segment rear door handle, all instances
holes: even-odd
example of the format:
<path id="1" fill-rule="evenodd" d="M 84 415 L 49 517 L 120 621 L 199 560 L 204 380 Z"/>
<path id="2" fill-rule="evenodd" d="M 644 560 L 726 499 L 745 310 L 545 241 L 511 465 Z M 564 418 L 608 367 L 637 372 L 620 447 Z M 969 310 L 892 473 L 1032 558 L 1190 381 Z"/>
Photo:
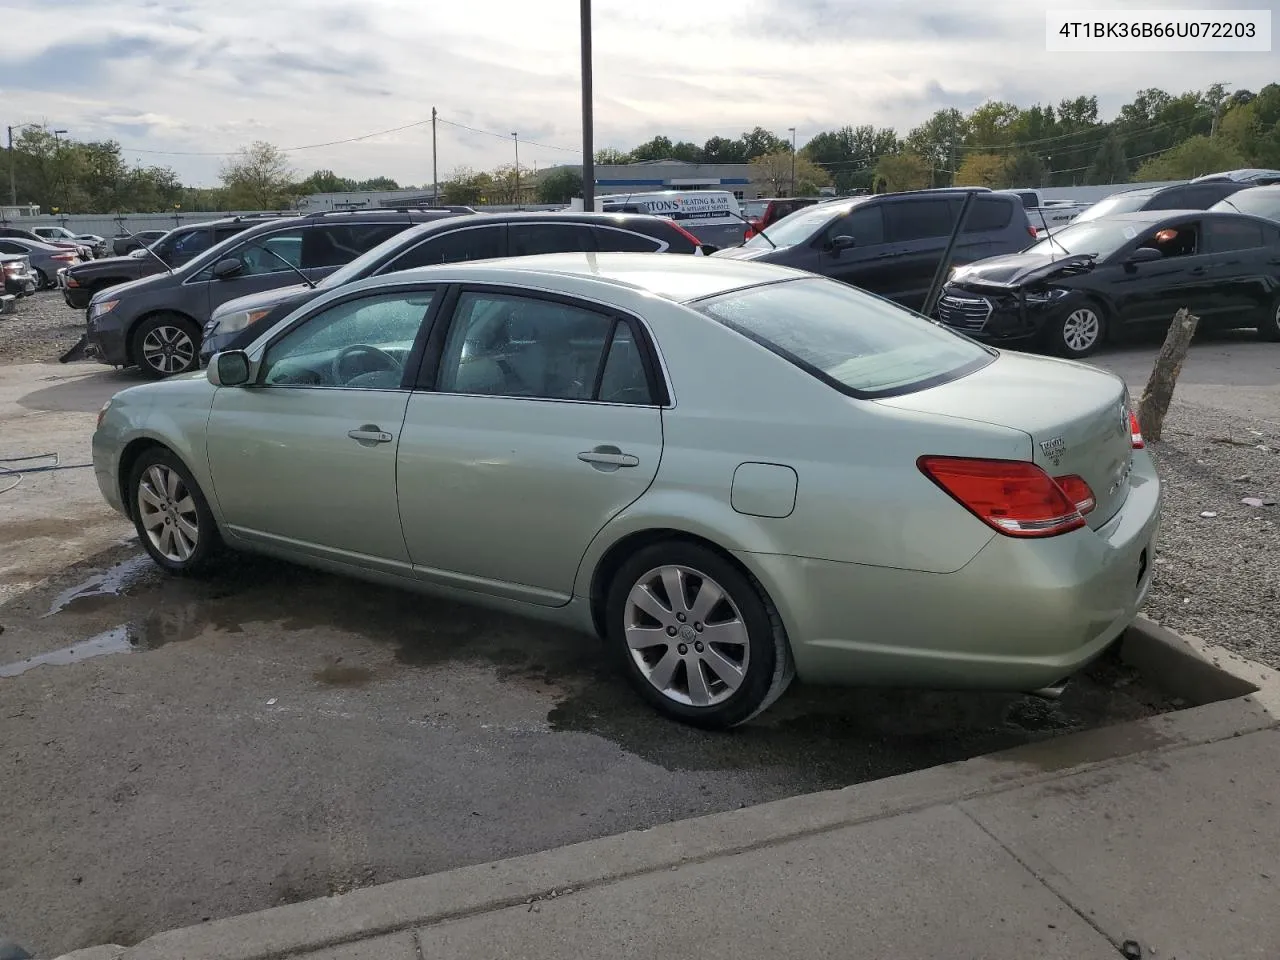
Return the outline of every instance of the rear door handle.
<path id="1" fill-rule="evenodd" d="M 369 446 L 390 442 L 394 439 L 392 434 L 381 430 L 376 425 L 366 424 L 359 428 L 347 431 L 347 436 L 363 445 Z"/>
<path id="2" fill-rule="evenodd" d="M 606 445 L 591 450 L 579 452 L 576 457 L 582 461 L 596 466 L 617 468 L 622 467 L 634 467 L 639 464 L 639 460 L 636 456 L 621 452 L 617 447 Z"/>
<path id="3" fill-rule="evenodd" d="M 1207 268 L 1202 266 L 1198 266 L 1191 269 L 1189 273 L 1194 276 L 1202 276 L 1207 273 Z"/>

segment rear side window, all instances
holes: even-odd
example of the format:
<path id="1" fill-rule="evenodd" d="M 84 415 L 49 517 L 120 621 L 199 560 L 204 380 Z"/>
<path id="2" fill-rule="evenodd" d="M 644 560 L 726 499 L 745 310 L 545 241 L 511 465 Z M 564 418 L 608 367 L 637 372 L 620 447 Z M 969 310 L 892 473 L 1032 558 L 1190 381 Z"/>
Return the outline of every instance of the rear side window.
<path id="1" fill-rule="evenodd" d="M 992 361 L 994 353 L 914 313 L 836 281 L 817 277 L 765 285 L 724 294 L 691 304 L 696 309 L 758 343 L 840 391 L 857 397 L 872 398 L 910 393 L 965 376 Z"/>
<path id="2" fill-rule="evenodd" d="M 1215 219 L 1207 221 L 1205 228 L 1209 251 L 1214 253 L 1257 248 L 1263 246 L 1264 241 L 1262 225 L 1246 220 L 1222 220 Z"/>
<path id="3" fill-rule="evenodd" d="M 886 232 L 889 242 L 900 242 L 948 236 L 952 228 L 953 206 L 948 199 L 931 198 L 904 200 L 890 203 L 885 206 Z"/>
<path id="4" fill-rule="evenodd" d="M 554 223 L 509 223 L 508 228 L 508 255 L 513 256 L 527 256 L 541 254 L 568 252 L 592 252 L 597 250 L 590 226 L 586 224 Z"/>
<path id="5" fill-rule="evenodd" d="M 970 208 L 963 232 L 968 233 L 999 231 L 1009 226 L 1014 212 L 1014 204 L 1012 200 L 983 197 L 977 197 Z"/>
<path id="6" fill-rule="evenodd" d="M 225 240 L 237 235 L 243 231 L 246 227 L 239 225 L 214 227 L 215 243 L 220 243 Z"/>
<path id="7" fill-rule="evenodd" d="M 212 230 L 206 229 L 198 229 L 171 237 L 168 252 L 174 260 L 189 260 L 209 249 L 213 244 Z"/>
<path id="8" fill-rule="evenodd" d="M 652 237 L 624 230 L 597 226 L 595 232 L 598 249 L 602 252 L 658 252 L 666 248 L 664 243 Z"/>
<path id="9" fill-rule="evenodd" d="M 313 268 L 340 266 L 345 264 L 405 229 L 408 223 L 381 222 L 361 224 L 342 223 L 311 227 L 304 234 L 302 257 L 304 267 Z"/>
<path id="10" fill-rule="evenodd" d="M 493 226 L 457 230 L 428 238 L 391 262 L 381 273 L 410 269 L 430 265 L 496 258 L 505 255 L 504 227 Z"/>

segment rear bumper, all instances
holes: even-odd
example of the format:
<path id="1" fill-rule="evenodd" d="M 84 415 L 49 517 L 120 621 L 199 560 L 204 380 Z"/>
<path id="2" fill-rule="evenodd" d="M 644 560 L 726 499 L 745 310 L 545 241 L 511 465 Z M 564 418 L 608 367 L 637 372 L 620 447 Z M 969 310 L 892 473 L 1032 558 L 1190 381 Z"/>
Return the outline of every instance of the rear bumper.
<path id="1" fill-rule="evenodd" d="M 1030 691 L 1058 683 L 1102 653 L 1134 620 L 1146 596 L 1153 574 L 1162 495 L 1151 457 L 1140 451 L 1135 454 L 1133 485 L 1122 509 L 1103 527 L 1032 542 L 995 535 L 973 560 L 954 574 L 935 574 L 777 555 L 738 554 L 766 587 L 778 607 L 789 636 L 799 677 L 808 682 L 848 685 L 892 685 L 943 688 L 985 688 Z"/>

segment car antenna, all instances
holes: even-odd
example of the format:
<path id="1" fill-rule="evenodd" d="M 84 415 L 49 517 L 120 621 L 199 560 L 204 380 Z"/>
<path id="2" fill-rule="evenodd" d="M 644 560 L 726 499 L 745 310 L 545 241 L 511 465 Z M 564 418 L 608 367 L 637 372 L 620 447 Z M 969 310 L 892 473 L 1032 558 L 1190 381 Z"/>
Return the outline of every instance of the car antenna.
<path id="1" fill-rule="evenodd" d="M 275 251 L 261 244 L 253 243 L 253 246 L 274 257 L 282 263 L 290 270 L 297 274 L 311 289 L 316 289 L 316 284 L 303 272 L 295 265 Z"/>

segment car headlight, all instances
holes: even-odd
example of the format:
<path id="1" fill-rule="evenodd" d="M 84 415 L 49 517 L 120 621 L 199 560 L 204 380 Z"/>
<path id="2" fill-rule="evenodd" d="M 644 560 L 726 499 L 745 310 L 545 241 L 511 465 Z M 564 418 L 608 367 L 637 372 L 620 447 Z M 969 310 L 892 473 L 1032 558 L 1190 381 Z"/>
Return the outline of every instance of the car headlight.
<path id="1" fill-rule="evenodd" d="M 97 416 L 97 428 L 100 429 L 104 419 L 113 401 L 109 398 L 102 406 Z"/>
<path id="2" fill-rule="evenodd" d="M 1051 288 L 1042 290 L 1029 291 L 1025 293 L 1025 297 L 1028 303 L 1047 303 L 1061 298 L 1067 295 L 1070 291 L 1060 288 Z"/>
<path id="3" fill-rule="evenodd" d="M 118 298 L 113 300 L 97 301 L 91 302 L 89 309 L 89 314 L 91 318 L 99 317 L 114 310 L 119 302 Z"/>
<path id="4" fill-rule="evenodd" d="M 226 334 L 235 333 L 245 329 L 257 323 L 271 311 L 268 309 L 257 309 L 259 310 L 238 311 L 230 313 L 223 317 L 212 319 L 204 332 L 209 333 L 216 331 Z"/>
<path id="5" fill-rule="evenodd" d="M 953 267 L 950 272 L 948 278 L 948 282 L 952 282 L 962 278 L 972 270 L 971 265 L 963 265 L 961 266 Z"/>

